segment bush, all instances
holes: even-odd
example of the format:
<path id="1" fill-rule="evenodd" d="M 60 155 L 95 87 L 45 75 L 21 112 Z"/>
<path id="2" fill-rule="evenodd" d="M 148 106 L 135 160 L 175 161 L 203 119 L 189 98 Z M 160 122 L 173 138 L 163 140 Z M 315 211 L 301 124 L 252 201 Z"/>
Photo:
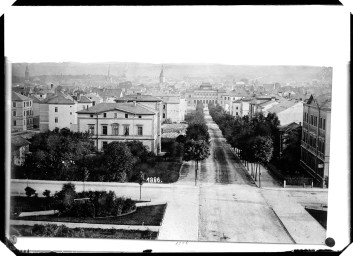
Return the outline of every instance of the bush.
<path id="1" fill-rule="evenodd" d="M 32 197 L 30 196 L 37 194 L 35 192 L 37 191 L 32 188 L 27 186 L 25 189 L 26 194 L 28 197 Z"/>
<path id="2" fill-rule="evenodd" d="M 43 192 L 43 196 L 47 197 L 45 198 L 50 198 L 50 195 L 51 191 L 50 190 L 46 190 Z"/>

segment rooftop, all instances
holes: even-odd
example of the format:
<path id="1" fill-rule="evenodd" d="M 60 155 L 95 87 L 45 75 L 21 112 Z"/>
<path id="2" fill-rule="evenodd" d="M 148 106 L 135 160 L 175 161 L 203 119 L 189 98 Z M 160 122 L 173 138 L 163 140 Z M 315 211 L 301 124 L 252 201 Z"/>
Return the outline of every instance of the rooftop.
<path id="1" fill-rule="evenodd" d="M 301 103 L 302 105 L 302 102 L 294 100 L 287 100 L 283 99 L 276 104 L 276 105 L 268 109 L 267 111 L 273 113 L 279 113 L 295 105 L 296 104 Z"/>
<path id="2" fill-rule="evenodd" d="M 76 112 L 76 113 L 81 114 L 92 114 L 99 113 L 116 110 L 128 113 L 146 115 L 152 115 L 156 114 L 156 111 L 154 111 L 139 104 L 134 105 L 134 103 L 101 103 L 87 109 Z"/>
<path id="3" fill-rule="evenodd" d="M 126 95 L 123 97 L 116 100 L 121 101 L 125 101 L 129 102 L 133 101 L 140 102 L 161 102 L 162 100 L 158 98 L 151 95 L 143 95 L 138 94 L 134 95 Z"/>
<path id="4" fill-rule="evenodd" d="M 68 95 L 66 95 L 62 93 L 58 92 L 59 93 L 49 96 L 49 93 L 47 97 L 47 98 L 42 101 L 41 103 L 46 104 L 66 104 L 73 105 L 75 104 L 72 98 Z"/>
<path id="5" fill-rule="evenodd" d="M 28 101 L 32 99 L 23 95 L 13 91 L 12 94 L 12 101 Z"/>
<path id="6" fill-rule="evenodd" d="M 12 136 L 11 139 L 11 147 L 13 148 L 25 146 L 30 144 L 30 142 L 26 140 L 26 139 L 21 136 Z"/>
<path id="7" fill-rule="evenodd" d="M 92 101 L 85 96 L 83 95 L 81 95 L 78 101 L 78 103 L 92 103 Z"/>

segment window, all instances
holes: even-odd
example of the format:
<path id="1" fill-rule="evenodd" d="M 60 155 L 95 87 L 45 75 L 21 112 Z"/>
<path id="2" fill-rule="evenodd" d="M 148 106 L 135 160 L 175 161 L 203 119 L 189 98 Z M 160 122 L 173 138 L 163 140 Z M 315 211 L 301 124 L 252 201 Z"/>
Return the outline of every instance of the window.
<path id="1" fill-rule="evenodd" d="M 310 124 L 313 125 L 313 116 L 311 114 L 310 119 Z"/>
<path id="2" fill-rule="evenodd" d="M 103 113 L 103 117 L 106 118 L 107 116 L 107 114 L 105 113 Z"/>
<path id="3" fill-rule="evenodd" d="M 16 126 L 16 120 L 14 120 L 13 123 L 14 126 Z"/>
<path id="4" fill-rule="evenodd" d="M 124 135 L 127 136 L 129 135 L 129 126 L 128 125 L 124 125 Z"/>
<path id="5" fill-rule="evenodd" d="M 26 116 L 26 111 L 25 112 L 24 110 L 23 115 Z"/>
<path id="6" fill-rule="evenodd" d="M 114 113 L 114 118 L 117 118 L 117 113 Z"/>
<path id="7" fill-rule="evenodd" d="M 25 102 L 23 102 L 23 107 L 25 107 Z"/>
<path id="8" fill-rule="evenodd" d="M 13 111 L 13 116 L 16 116 L 16 111 Z"/>
<path id="9" fill-rule="evenodd" d="M 323 121 L 323 130 L 325 130 L 325 123 L 326 123 L 324 118 Z"/>
<path id="10" fill-rule="evenodd" d="M 103 135 L 107 135 L 107 125 L 103 125 L 102 128 L 102 133 Z"/>
<path id="11" fill-rule="evenodd" d="M 58 112 L 58 107 L 55 107 L 55 112 Z"/>
<path id="12" fill-rule="evenodd" d="M 88 130 L 89 134 L 93 135 L 94 134 L 95 126 L 96 125 L 88 125 Z"/>
<path id="13" fill-rule="evenodd" d="M 166 117 L 164 112 L 163 114 L 163 118 L 165 118 Z"/>
<path id="14" fill-rule="evenodd" d="M 102 141 L 102 149 L 104 149 L 108 144 L 108 142 L 106 141 Z"/>
<path id="15" fill-rule="evenodd" d="M 235 108 L 238 110 L 238 107 Z"/>
<path id="16" fill-rule="evenodd" d="M 58 117 L 55 117 L 55 123 L 58 123 Z"/>
<path id="17" fill-rule="evenodd" d="M 31 100 L 29 103 L 30 103 L 30 107 L 32 105 L 31 102 L 32 104 Z"/>
<path id="18" fill-rule="evenodd" d="M 70 112 L 70 115 L 72 115 L 72 112 Z"/>
<path id="19" fill-rule="evenodd" d="M 94 101 L 93 101 L 92 104 L 94 107 L 96 102 Z"/>
<path id="20" fill-rule="evenodd" d="M 138 135 L 141 136 L 143 135 L 143 127 L 142 126 L 138 126 Z"/>
<path id="21" fill-rule="evenodd" d="M 16 102 L 13 102 L 13 107 L 16 107 Z"/>
<path id="22" fill-rule="evenodd" d="M 317 126 L 317 117 L 315 115 L 314 120 L 314 126 Z"/>
<path id="23" fill-rule="evenodd" d="M 93 114 L 91 114 L 90 117 L 93 118 Z"/>
<path id="24" fill-rule="evenodd" d="M 163 109 L 167 108 L 166 107 L 166 105 L 163 105 Z"/>
<path id="25" fill-rule="evenodd" d="M 238 116 L 238 112 L 236 112 L 236 116 Z"/>
<path id="26" fill-rule="evenodd" d="M 125 118 L 128 118 L 128 114 L 125 114 Z"/>
<path id="27" fill-rule="evenodd" d="M 112 134 L 114 135 L 118 135 L 119 133 L 119 125 L 117 124 L 112 124 Z"/>
<path id="28" fill-rule="evenodd" d="M 140 116 L 139 114 L 138 118 L 142 118 L 141 114 Z"/>

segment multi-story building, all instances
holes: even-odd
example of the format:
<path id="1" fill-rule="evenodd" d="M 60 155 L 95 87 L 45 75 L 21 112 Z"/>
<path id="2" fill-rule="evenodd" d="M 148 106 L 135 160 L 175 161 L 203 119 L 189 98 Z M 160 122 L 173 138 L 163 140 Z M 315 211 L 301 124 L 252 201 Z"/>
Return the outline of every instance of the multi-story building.
<path id="1" fill-rule="evenodd" d="M 185 98 L 188 107 L 192 107 L 192 108 L 196 107 L 197 103 L 202 102 L 200 103 L 206 104 L 210 103 L 219 104 L 221 103 L 222 95 L 226 94 L 226 90 L 224 90 L 214 89 L 210 83 L 202 83 L 199 88 L 192 90 L 187 90 L 185 94 Z"/>
<path id="2" fill-rule="evenodd" d="M 153 95 L 156 97 L 162 100 L 162 122 L 166 120 L 166 119 L 170 119 L 173 122 L 179 122 L 184 121 L 186 109 L 185 103 L 185 99 L 183 99 L 178 95 Z"/>
<path id="3" fill-rule="evenodd" d="M 31 96 L 33 107 L 33 128 L 39 128 L 40 122 L 40 106 L 41 100 L 36 96 Z"/>
<path id="4" fill-rule="evenodd" d="M 102 150 L 103 147 L 109 143 L 115 141 L 125 141 L 138 140 L 140 141 L 149 148 L 149 150 L 157 154 L 159 149 L 158 143 L 160 143 L 160 139 L 158 135 L 159 120 L 158 117 L 159 111 L 147 107 L 135 102 L 123 103 L 101 103 L 91 107 L 77 112 L 78 120 L 78 132 L 84 132 L 86 131 L 92 133 L 92 142 L 97 148 L 97 150 Z"/>
<path id="5" fill-rule="evenodd" d="M 48 130 L 53 130 L 56 128 L 62 129 L 63 128 L 68 128 L 73 131 L 77 131 L 77 113 L 76 115 L 77 108 L 77 104 L 71 96 L 59 92 L 52 96 L 47 97 L 47 98 L 40 102 L 40 131 L 44 132 Z"/>
<path id="6" fill-rule="evenodd" d="M 232 102 L 230 110 L 230 114 L 234 116 L 237 116 L 242 117 L 248 115 L 249 115 L 250 107 L 250 103 L 253 99 L 254 98 L 245 97 L 234 101 L 232 101 Z"/>
<path id="7" fill-rule="evenodd" d="M 17 92 L 12 92 L 12 96 L 11 121 L 11 131 L 15 132 L 16 131 L 24 131 L 29 130 L 33 128 L 33 101 L 32 99 L 20 94 L 16 93 Z"/>
<path id="8" fill-rule="evenodd" d="M 29 148 L 30 142 L 26 140 L 26 139 L 19 135 L 15 136 L 11 136 L 11 164 L 14 165 L 20 166 L 24 163 L 25 159 L 25 155 L 29 152 Z"/>
<path id="9" fill-rule="evenodd" d="M 315 180 L 318 183 L 322 186 L 328 186 L 329 167 L 330 149 L 330 132 L 331 110 L 331 94 L 324 94 L 316 97 L 312 95 L 304 105 L 303 116 L 303 124 L 301 148 L 301 165 Z"/>
<path id="10" fill-rule="evenodd" d="M 162 105 L 162 100 L 158 98 L 151 95 L 145 95 L 137 94 L 135 95 L 126 95 L 123 97 L 116 99 L 117 104 L 118 103 L 126 103 L 130 102 L 131 103 L 136 102 L 141 105 L 150 109 L 153 111 L 157 111 L 157 133 L 158 137 L 157 146 L 157 153 L 159 154 L 161 151 L 161 128 L 163 112 Z"/>

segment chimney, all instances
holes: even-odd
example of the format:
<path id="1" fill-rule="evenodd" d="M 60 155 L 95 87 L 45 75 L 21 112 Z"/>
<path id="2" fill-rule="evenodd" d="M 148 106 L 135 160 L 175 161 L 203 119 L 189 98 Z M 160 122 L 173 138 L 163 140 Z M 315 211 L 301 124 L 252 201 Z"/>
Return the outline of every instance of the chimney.
<path id="1" fill-rule="evenodd" d="M 133 101 L 133 106 L 136 107 L 136 101 Z"/>

